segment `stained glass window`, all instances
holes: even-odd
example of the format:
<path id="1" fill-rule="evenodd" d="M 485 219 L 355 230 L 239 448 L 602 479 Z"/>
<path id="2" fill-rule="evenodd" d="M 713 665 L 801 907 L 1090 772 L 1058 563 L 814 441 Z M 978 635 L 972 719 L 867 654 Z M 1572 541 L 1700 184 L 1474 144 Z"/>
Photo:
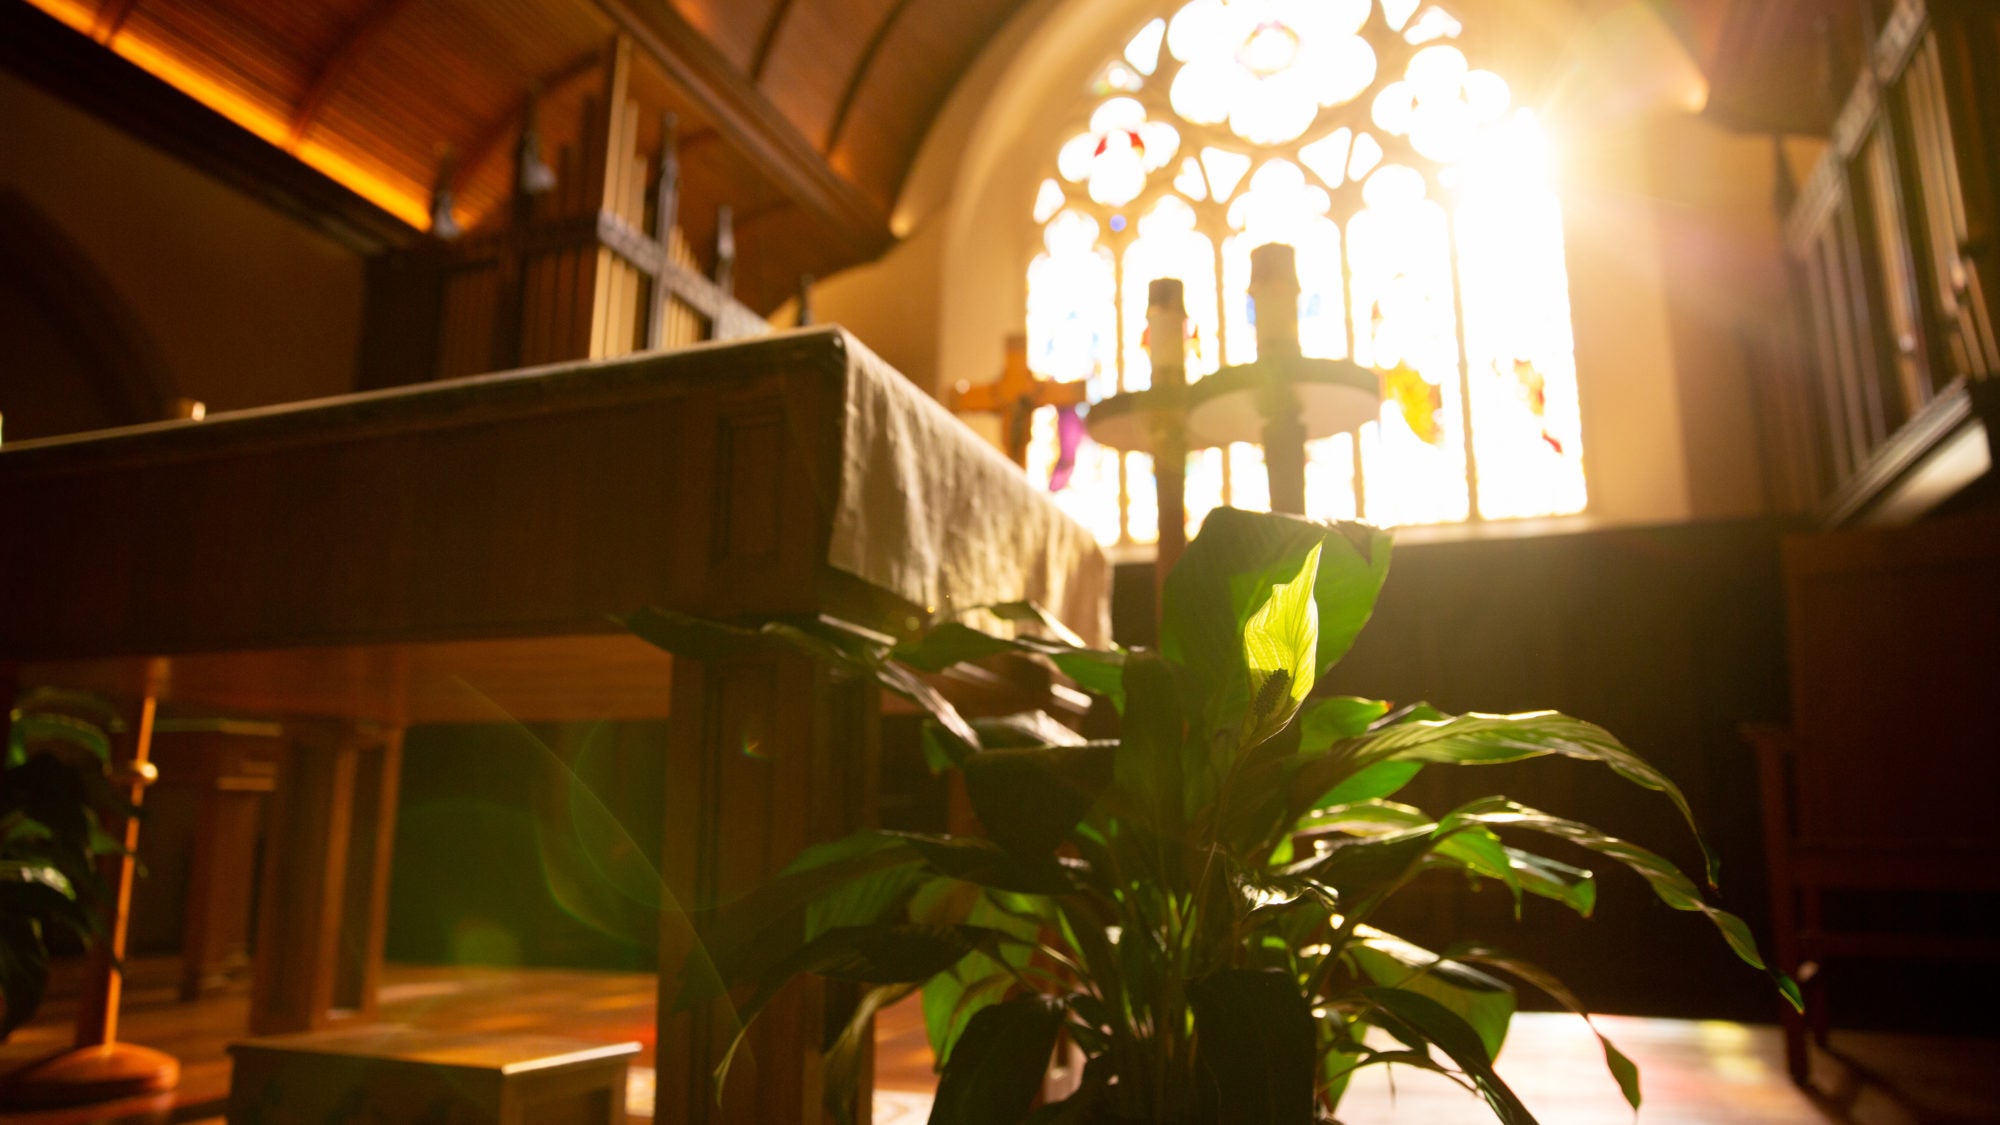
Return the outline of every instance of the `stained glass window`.
<path id="1" fill-rule="evenodd" d="M 1086 381 L 1091 402 L 1151 383 L 1144 338 L 1148 282 L 1174 276 L 1185 285 L 1190 380 L 1256 358 L 1252 306 L 1247 295 L 1250 250 L 1273 241 L 1294 246 L 1301 281 L 1299 340 L 1307 356 L 1353 359 L 1381 376 L 1381 413 L 1359 430 L 1308 444 L 1308 514 L 1405 524 L 1576 513 L 1586 501 L 1559 201 L 1550 181 L 1547 137 L 1501 76 L 1473 64 L 1464 26 L 1446 7 L 1420 0 L 1190 0 L 1139 27 L 1100 69 L 1030 208 L 1043 245 L 1027 269 L 1030 366 L 1047 378 Z M 1035 421 L 1029 471 L 1106 544 L 1152 542 L 1158 517 L 1149 459 L 1066 438 L 1051 410 Z M 1267 506 L 1262 450 L 1240 445 L 1191 453 L 1186 474 L 1190 532 L 1216 505 Z"/>

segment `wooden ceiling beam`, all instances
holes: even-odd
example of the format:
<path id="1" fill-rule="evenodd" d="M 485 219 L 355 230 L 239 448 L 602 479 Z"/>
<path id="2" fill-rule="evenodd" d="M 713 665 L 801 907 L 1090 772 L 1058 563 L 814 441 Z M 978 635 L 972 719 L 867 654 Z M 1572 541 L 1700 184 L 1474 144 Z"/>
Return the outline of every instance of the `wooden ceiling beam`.
<path id="1" fill-rule="evenodd" d="M 516 135 L 525 117 L 528 100 L 534 93 L 525 94 L 504 114 L 483 125 L 472 141 L 464 146 L 453 186 L 462 187 L 499 146 Z M 544 102 L 557 98 L 573 83 L 598 71 L 606 56 L 602 46 L 592 46 L 536 79 L 533 88 Z"/>
<path id="2" fill-rule="evenodd" d="M 136 6 L 137 0 L 107 0 L 96 12 L 92 22 L 92 35 L 99 43 L 108 45 L 118 34 Z"/>
<path id="3" fill-rule="evenodd" d="M 370 254 L 416 242 L 420 234 L 403 221 L 180 90 L 30 4 L 0 2 L 0 67 L 78 108 L 361 253 Z"/>
<path id="4" fill-rule="evenodd" d="M 340 41 L 317 68 L 288 123 L 287 148 L 294 152 L 328 100 L 354 71 L 386 26 L 409 4 L 410 0 L 376 0 L 375 4 L 353 21 L 345 31 Z"/>
<path id="5" fill-rule="evenodd" d="M 760 82 L 774 46 L 790 13 L 793 0 L 776 0 L 773 10 L 760 33 L 751 62 L 749 77 L 754 84 Z"/>
<path id="6" fill-rule="evenodd" d="M 896 0 L 878 24 L 857 59 L 830 121 L 825 149 L 830 155 L 837 146 L 852 107 L 865 78 L 894 27 L 909 6 L 911 0 Z"/>
<path id="7" fill-rule="evenodd" d="M 873 258 L 893 241 L 885 213 L 832 167 L 827 160 L 767 98 L 696 29 L 663 0 L 639 4 L 629 0 L 594 0 L 597 7 L 654 59 L 676 84 L 683 88 L 729 143 L 824 226 L 824 233 L 844 250 L 847 260 L 857 262 Z"/>

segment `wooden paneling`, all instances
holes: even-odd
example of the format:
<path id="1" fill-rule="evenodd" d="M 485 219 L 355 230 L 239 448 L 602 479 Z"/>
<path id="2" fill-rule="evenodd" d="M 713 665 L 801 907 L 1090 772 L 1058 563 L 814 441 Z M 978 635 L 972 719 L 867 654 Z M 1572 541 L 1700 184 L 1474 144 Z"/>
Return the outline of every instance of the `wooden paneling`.
<path id="1" fill-rule="evenodd" d="M 699 1125 L 711 1122 L 821 1121 L 820 1028 L 845 1019 L 828 996 L 834 985 L 804 977 L 786 986 L 760 1016 L 739 1053 L 719 1105 L 708 1077 L 738 1030 L 734 1006 L 726 1000 L 674 1014 L 683 965 L 700 950 L 708 929 L 707 911 L 758 886 L 807 844 L 835 839 L 872 822 L 879 763 L 878 700 L 874 686 L 837 678 L 825 668 L 790 656 L 705 665 L 676 679 L 669 772 L 684 782 L 668 788 L 662 875 L 682 915 L 663 919 L 661 955 L 661 1034 L 657 1061 L 661 1094 L 655 1118 Z M 871 1089 L 864 1081 L 854 1107 L 866 1113 Z"/>
<path id="2" fill-rule="evenodd" d="M 0 657 L 54 658 L 477 636 L 613 632 L 605 614 L 656 604 L 714 613 L 813 608 L 831 517 L 837 406 L 844 368 L 837 336 L 822 332 L 742 346 L 720 367 L 703 351 L 671 353 L 611 367 L 580 367 L 394 391 L 92 438 L 8 446 L 0 455 L 0 506 L 37 526 L 60 530 L 69 548 L 61 559 L 18 537 L 0 542 L 0 569 L 11 577 L 0 599 Z M 716 439 L 723 419 L 777 415 L 785 420 L 784 458 L 768 465 L 760 486 L 779 496 L 787 544 L 770 569 L 724 569 L 709 564 L 714 496 L 685 482 L 717 482 Z"/>

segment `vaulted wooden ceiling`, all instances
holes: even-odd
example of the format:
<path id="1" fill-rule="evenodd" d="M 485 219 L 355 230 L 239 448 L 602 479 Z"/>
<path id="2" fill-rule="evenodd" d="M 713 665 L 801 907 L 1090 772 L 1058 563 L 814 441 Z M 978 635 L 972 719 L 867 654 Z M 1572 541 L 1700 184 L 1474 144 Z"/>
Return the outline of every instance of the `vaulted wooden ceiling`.
<path id="1" fill-rule="evenodd" d="M 767 309 L 792 292 L 800 273 L 826 273 L 876 255 L 891 241 L 887 218 L 924 133 L 961 71 L 1021 0 L 282 0 L 31 0 L 34 5 L 420 230 L 429 225 L 429 202 L 448 152 L 455 167 L 448 177 L 462 226 L 499 212 L 509 190 L 511 154 L 530 90 L 539 90 L 547 143 L 559 146 L 614 34 L 634 40 L 649 105 L 677 113 L 683 142 L 684 208 L 692 241 L 701 242 L 716 203 L 736 210 L 741 296 Z"/>
<path id="2" fill-rule="evenodd" d="M 429 202 L 449 152 L 454 168 L 447 177 L 462 226 L 499 214 L 510 189 L 511 155 L 531 90 L 540 92 L 544 137 L 557 148 L 571 135 L 612 36 L 633 39 L 649 104 L 680 116 L 686 233 L 701 245 L 717 203 L 733 205 L 737 218 L 738 292 L 751 306 L 768 310 L 792 292 L 800 273 L 825 274 L 877 255 L 892 241 L 888 217 L 923 138 L 961 73 L 1023 0 L 0 0 L 23 11 L 29 2 L 91 39 L 100 53 L 147 71 L 419 230 L 429 225 Z M 1752 56 L 1780 42 L 1808 0 L 1669 0 L 1700 60 L 1756 72 Z M 1732 106 L 1756 99 L 1731 87 Z"/>

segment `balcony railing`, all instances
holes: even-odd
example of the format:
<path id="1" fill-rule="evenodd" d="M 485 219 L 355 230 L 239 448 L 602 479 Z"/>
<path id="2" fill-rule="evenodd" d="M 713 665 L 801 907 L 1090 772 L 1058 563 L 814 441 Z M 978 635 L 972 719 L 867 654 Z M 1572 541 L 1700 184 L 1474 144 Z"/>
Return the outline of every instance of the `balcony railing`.
<path id="1" fill-rule="evenodd" d="M 1983 418 L 2000 370 L 1995 309 L 2000 290 L 2000 5 L 1962 0 L 1901 0 L 1892 8 L 1833 127 L 1827 149 L 1791 204 L 1785 231 L 1802 346 L 1789 376 L 1774 371 L 1765 400 L 1773 466 L 1792 506 L 1812 511 L 1825 523 L 1893 522 L 1919 513 L 1977 480 L 1992 468 Z"/>

